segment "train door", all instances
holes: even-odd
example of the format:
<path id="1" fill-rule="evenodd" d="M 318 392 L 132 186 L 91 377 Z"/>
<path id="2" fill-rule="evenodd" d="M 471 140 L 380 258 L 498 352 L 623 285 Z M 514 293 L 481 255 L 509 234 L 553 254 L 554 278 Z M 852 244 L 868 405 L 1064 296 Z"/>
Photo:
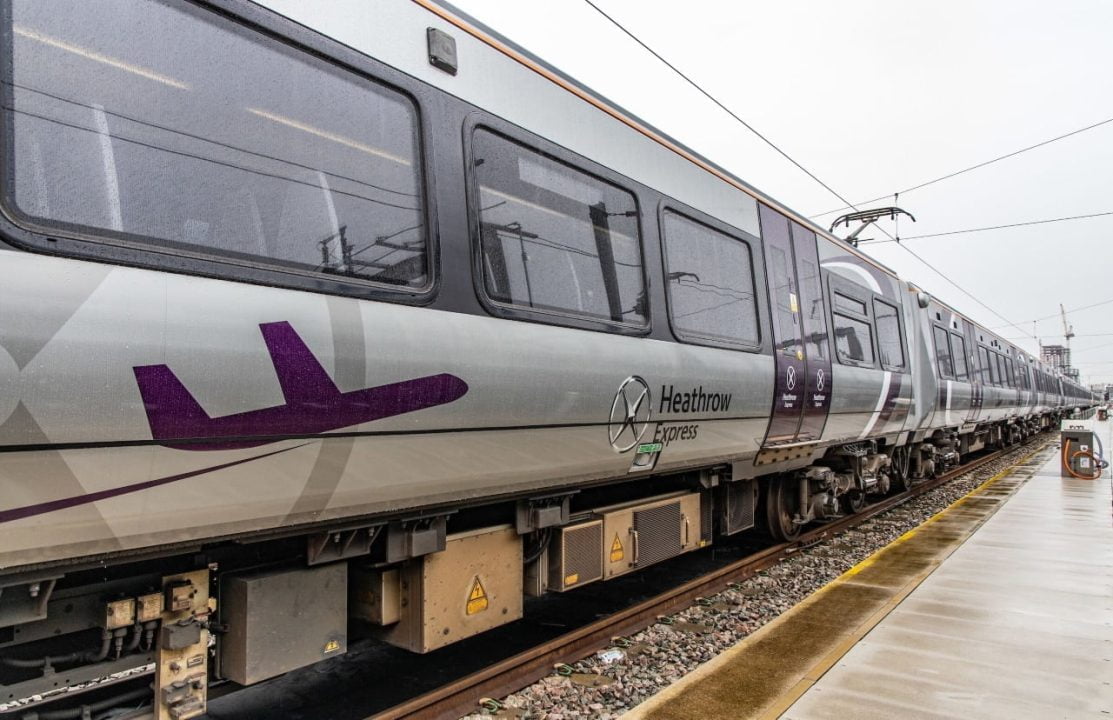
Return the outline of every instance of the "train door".
<path id="1" fill-rule="evenodd" d="M 815 234 L 766 206 L 760 206 L 761 231 L 765 251 L 772 322 L 775 369 L 772 410 L 764 446 L 815 441 L 821 437 L 830 405 L 831 379 L 831 364 Z"/>
<path id="2" fill-rule="evenodd" d="M 977 354 L 971 349 L 977 347 L 975 340 L 975 333 L 972 323 L 967 320 L 962 320 L 960 334 L 962 351 L 964 356 L 970 388 L 970 402 L 966 420 L 968 424 L 979 420 L 983 399 L 983 390 L 981 374 L 981 369 L 977 361 Z"/>
<path id="3" fill-rule="evenodd" d="M 802 328 L 806 370 L 805 375 L 804 404 L 800 426 L 797 435 L 797 441 L 817 441 L 822 436 L 830 407 L 832 370 L 827 324 L 827 316 L 822 289 L 816 234 L 793 222 L 791 230 L 800 298 L 800 317 Z"/>

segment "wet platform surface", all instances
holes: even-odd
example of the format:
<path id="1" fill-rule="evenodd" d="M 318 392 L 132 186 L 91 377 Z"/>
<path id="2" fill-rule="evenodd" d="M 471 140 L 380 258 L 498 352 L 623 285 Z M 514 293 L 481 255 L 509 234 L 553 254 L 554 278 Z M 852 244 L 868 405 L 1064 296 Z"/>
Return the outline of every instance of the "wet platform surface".
<path id="1" fill-rule="evenodd" d="M 739 644 L 623 717 L 658 720 L 702 718 L 986 718 L 1113 717 L 1113 525 L 1109 471 L 1099 480 L 1060 479 L 1058 449 L 1054 444 L 1007 472 L 994 478 L 928 522 L 898 539 Z M 1100 431 L 1109 443 L 1109 425 L 1102 422 Z"/>

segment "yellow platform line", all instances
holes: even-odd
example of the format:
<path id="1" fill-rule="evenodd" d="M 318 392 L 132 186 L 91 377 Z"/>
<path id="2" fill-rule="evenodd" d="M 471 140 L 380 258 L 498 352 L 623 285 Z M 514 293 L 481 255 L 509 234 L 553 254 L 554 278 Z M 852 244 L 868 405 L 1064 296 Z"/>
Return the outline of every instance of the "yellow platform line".
<path id="1" fill-rule="evenodd" d="M 1029 477 L 1022 478 L 999 497 L 982 497 L 1021 466 L 1049 448 L 1045 445 L 993 476 L 937 514 L 870 555 L 766 625 L 622 716 L 621 720 L 689 720 L 693 718 L 775 718 L 780 716 L 969 538 Z M 815 637 L 830 621 L 824 618 L 840 612 L 848 614 L 845 626 L 828 628 L 826 638 Z M 865 602 L 848 602 L 842 595 L 864 595 Z M 855 612 L 868 612 L 864 617 L 853 617 Z M 820 623 L 808 617 L 817 614 Z"/>

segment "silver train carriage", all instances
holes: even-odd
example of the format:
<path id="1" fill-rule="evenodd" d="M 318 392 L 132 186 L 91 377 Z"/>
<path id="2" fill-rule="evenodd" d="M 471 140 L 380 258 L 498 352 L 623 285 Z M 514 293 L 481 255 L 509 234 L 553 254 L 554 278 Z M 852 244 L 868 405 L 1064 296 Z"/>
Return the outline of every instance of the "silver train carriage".
<path id="1" fill-rule="evenodd" d="M 21 708 L 134 675 L 154 673 L 157 717 L 190 717 L 204 712 L 208 682 L 218 678 L 249 684 L 345 651 L 350 620 L 403 648 L 424 652 L 518 618 L 524 598 L 613 578 L 763 523 L 776 538 L 792 538 L 807 523 L 858 509 L 866 497 L 940 472 L 970 451 L 1017 442 L 1092 399 L 1082 388 L 717 166 L 465 16 L 430 0 L 361 3 L 242 2 L 5 0 L 2 5 L 4 103 L 0 291 L 0 711 Z M 265 627 L 294 618 L 282 653 L 259 641 Z"/>

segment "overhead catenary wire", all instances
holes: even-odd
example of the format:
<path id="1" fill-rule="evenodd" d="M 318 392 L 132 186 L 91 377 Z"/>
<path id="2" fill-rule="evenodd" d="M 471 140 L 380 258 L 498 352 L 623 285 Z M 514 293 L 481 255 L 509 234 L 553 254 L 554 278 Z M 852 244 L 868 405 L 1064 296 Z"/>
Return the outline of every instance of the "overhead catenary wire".
<path id="1" fill-rule="evenodd" d="M 845 203 L 847 207 L 857 210 L 857 206 L 824 182 L 742 118 L 727 107 L 691 78 L 653 49 L 591 0 L 583 0 L 591 7 L 622 32 L 684 80 L 691 86 L 781 155 L 838 199 Z M 922 263 L 976 303 L 1021 332 L 1024 330 L 950 279 L 940 271 L 917 254 L 906 247 L 884 229 L 879 227 L 881 231 L 911 254 Z"/>
<path id="2" fill-rule="evenodd" d="M 1031 221 L 999 225 L 965 229 L 901 237 L 899 241 L 932 238 L 987 231 L 1045 224 L 1102 217 L 1113 216 L 1113 211 L 1105 211 L 1103 212 Z M 871 239 L 859 241 L 863 244 L 876 244 L 897 241 L 891 236 L 887 239 Z"/>
<path id="3" fill-rule="evenodd" d="M 898 241 L 898 246 L 902 248 L 931 270 L 969 298 L 999 318 L 1006 321 L 1008 327 L 1012 327 L 1023 333 L 1024 331 L 1020 326 L 1014 323 L 980 300 L 948 277 L 937 268 L 911 249 Z M 1031 334 L 1026 337 L 1034 337 Z"/>
<path id="4" fill-rule="evenodd" d="M 1113 298 L 1074 308 L 1063 311 L 1068 314 L 1091 309 L 1097 307 L 1113 304 Z M 1054 318 L 1061 318 L 1061 312 L 1056 312 L 1048 315 L 1023 321 L 1025 323 L 1034 323 Z M 998 326 L 990 329 L 998 329 L 1009 326 Z"/>
<path id="5" fill-rule="evenodd" d="M 848 200 L 795 159 L 771 140 L 726 106 L 687 75 L 653 49 L 597 5 L 591 0 L 583 0 L 590 6 L 635 42 L 665 65 L 718 107 L 738 122 L 804 173 L 849 207 L 855 206 Z"/>
<path id="6" fill-rule="evenodd" d="M 958 176 L 1024 153 L 1108 124 L 1113 122 L 1113 117 L 1072 131 L 973 165 L 918 184 L 899 191 L 894 194 L 908 193 Z M 854 206 L 847 202 L 848 205 L 809 216 L 813 219 L 845 210 Z M 861 201 L 857 204 L 862 205 L 878 201 L 889 197 L 895 193 L 887 193 L 881 196 L 867 200 Z"/>
<path id="7" fill-rule="evenodd" d="M 1077 338 L 1081 337 L 1106 337 L 1113 336 L 1113 333 L 1078 333 L 1072 336 Z M 1026 339 L 1031 337 L 1030 335 L 1020 336 L 1021 337 L 1011 336 L 1005 336 L 1001 338 L 1007 340 Z M 1049 335 L 1045 337 L 1057 337 L 1059 336 Z"/>

